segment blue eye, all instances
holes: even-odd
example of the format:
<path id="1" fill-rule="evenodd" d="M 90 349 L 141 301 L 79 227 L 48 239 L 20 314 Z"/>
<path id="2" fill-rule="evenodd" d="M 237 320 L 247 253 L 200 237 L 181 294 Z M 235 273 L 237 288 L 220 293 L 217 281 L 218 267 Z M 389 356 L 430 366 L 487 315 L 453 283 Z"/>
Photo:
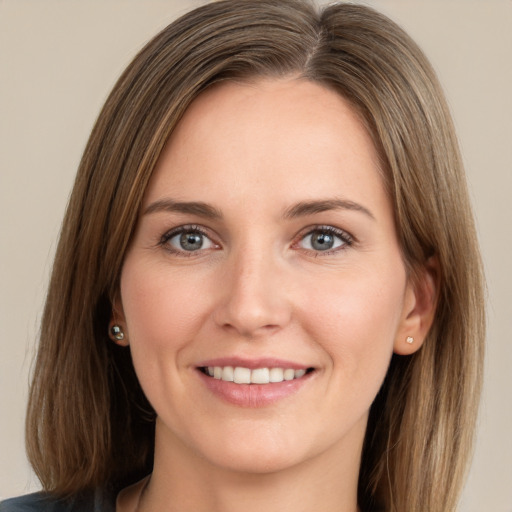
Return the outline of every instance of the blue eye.
<path id="1" fill-rule="evenodd" d="M 307 233 L 299 242 L 299 246 L 304 249 L 319 252 L 325 252 L 339 249 L 351 245 L 352 241 L 351 237 L 346 233 L 341 230 L 330 226 L 317 228 Z"/>
<path id="2" fill-rule="evenodd" d="M 172 231 L 163 237 L 161 243 L 169 248 L 172 252 L 185 252 L 190 253 L 213 248 L 215 245 L 210 238 L 197 227 L 183 227 Z"/>

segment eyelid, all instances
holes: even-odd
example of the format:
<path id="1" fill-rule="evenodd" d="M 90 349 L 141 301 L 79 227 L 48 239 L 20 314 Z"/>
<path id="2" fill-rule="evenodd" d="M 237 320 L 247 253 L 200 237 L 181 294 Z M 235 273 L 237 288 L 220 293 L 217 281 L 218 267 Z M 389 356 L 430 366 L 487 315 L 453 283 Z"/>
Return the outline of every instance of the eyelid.
<path id="1" fill-rule="evenodd" d="M 313 225 L 302 229 L 296 236 L 292 244 L 292 248 L 298 248 L 302 250 L 313 254 L 316 256 L 328 255 L 345 250 L 354 244 L 355 241 L 355 237 L 345 230 L 331 225 Z M 307 236 L 319 231 L 323 231 L 335 236 L 342 240 L 343 244 L 339 247 L 330 250 L 320 251 L 297 247 L 299 243 Z"/>
<path id="2" fill-rule="evenodd" d="M 311 225 L 302 229 L 295 237 L 291 245 L 292 248 L 297 249 L 314 254 L 315 256 L 328 255 L 345 250 L 356 242 L 355 237 L 345 230 L 331 225 Z M 196 232 L 207 238 L 214 246 L 213 249 L 221 249 L 221 244 L 217 241 L 218 237 L 212 235 L 210 230 L 198 224 L 184 224 L 172 228 L 166 231 L 160 238 L 157 244 L 172 254 L 188 257 L 193 256 L 197 256 L 213 248 L 199 249 L 196 251 L 190 251 L 180 250 L 174 247 L 170 246 L 167 242 L 175 236 L 185 232 Z M 305 237 L 319 231 L 322 231 L 330 234 L 340 239 L 344 243 L 340 246 L 329 250 L 322 251 L 298 247 L 298 245 Z"/>
<path id="3" fill-rule="evenodd" d="M 195 256 L 210 250 L 212 248 L 200 249 L 196 251 L 190 251 L 180 250 L 169 245 L 168 242 L 174 237 L 185 232 L 196 232 L 207 238 L 214 245 L 213 249 L 219 249 L 220 245 L 211 234 L 210 230 L 207 229 L 202 226 L 195 224 L 187 224 L 183 225 L 177 226 L 166 231 L 160 238 L 157 245 L 162 247 L 172 254 L 188 257 Z"/>

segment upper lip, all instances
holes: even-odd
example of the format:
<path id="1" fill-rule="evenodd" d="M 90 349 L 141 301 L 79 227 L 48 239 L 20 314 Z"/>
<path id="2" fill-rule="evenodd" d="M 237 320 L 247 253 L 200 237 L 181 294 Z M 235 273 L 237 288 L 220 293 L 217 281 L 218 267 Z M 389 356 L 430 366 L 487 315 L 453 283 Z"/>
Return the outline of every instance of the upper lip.
<path id="1" fill-rule="evenodd" d="M 259 358 L 251 359 L 240 357 L 222 357 L 201 361 L 196 367 L 224 367 L 228 366 L 235 367 L 242 367 L 251 369 L 266 368 L 279 368 L 288 369 L 288 368 L 296 370 L 312 368 L 311 365 L 304 364 L 287 360 L 276 358 Z"/>

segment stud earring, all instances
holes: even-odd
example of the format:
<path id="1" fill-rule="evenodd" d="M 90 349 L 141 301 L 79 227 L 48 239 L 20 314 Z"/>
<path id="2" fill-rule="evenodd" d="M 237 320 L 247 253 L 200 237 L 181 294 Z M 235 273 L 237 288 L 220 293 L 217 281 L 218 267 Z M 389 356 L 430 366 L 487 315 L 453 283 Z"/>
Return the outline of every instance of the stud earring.
<path id="1" fill-rule="evenodd" d="M 408 344 L 412 344 L 414 342 L 414 338 L 410 336 L 409 335 L 406 339 L 406 341 Z"/>
<path id="2" fill-rule="evenodd" d="M 124 333 L 121 328 L 118 324 L 114 324 L 110 329 L 110 332 L 111 338 L 117 341 L 121 341 L 124 340 Z"/>

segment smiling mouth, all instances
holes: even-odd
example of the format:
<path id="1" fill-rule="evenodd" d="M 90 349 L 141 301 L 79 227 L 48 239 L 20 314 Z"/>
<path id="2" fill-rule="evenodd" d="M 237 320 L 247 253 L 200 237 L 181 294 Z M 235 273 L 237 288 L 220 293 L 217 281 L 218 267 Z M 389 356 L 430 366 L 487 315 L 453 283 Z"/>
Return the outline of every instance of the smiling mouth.
<path id="1" fill-rule="evenodd" d="M 279 383 L 285 381 L 293 381 L 313 372 L 314 368 L 301 369 L 281 368 L 277 367 L 252 369 L 244 367 L 222 366 L 208 366 L 206 367 L 199 367 L 200 371 L 211 378 L 228 382 L 232 382 L 236 384 L 266 384 Z"/>

